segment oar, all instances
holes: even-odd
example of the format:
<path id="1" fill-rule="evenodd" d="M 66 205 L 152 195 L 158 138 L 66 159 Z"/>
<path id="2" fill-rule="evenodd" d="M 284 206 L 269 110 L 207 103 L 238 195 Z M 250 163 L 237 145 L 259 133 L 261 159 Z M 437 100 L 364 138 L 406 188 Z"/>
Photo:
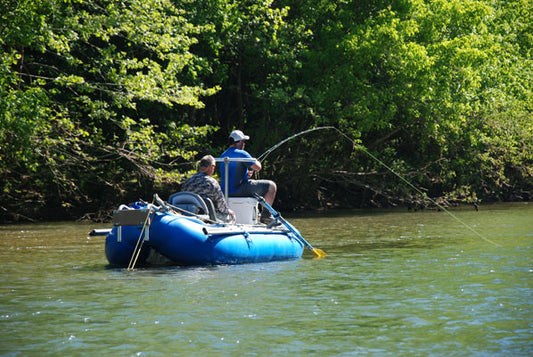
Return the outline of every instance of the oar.
<path id="1" fill-rule="evenodd" d="M 291 232 L 297 237 L 297 239 L 310 249 L 312 251 L 316 258 L 321 258 L 327 255 L 323 250 L 317 248 L 313 248 L 294 227 L 281 216 L 279 212 L 274 209 L 265 201 L 263 197 L 256 194 L 255 196 L 258 201 L 264 207 L 271 213 L 273 218 L 278 220 L 280 222 Z"/>
<path id="2" fill-rule="evenodd" d="M 111 229 L 93 229 L 93 230 L 89 232 L 89 236 L 107 236 L 111 231 Z"/>

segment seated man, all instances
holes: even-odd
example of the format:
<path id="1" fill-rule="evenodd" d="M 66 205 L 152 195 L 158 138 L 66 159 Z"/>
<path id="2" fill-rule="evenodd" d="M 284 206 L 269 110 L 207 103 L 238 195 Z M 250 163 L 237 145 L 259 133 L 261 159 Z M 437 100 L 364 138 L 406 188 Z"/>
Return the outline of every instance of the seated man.
<path id="1" fill-rule="evenodd" d="M 254 180 L 250 179 L 254 171 L 259 171 L 262 167 L 261 163 L 257 160 L 254 162 L 230 162 L 228 173 L 228 196 L 239 197 L 252 197 L 256 194 L 263 196 L 268 204 L 272 206 L 276 196 L 277 188 L 276 184 L 270 180 Z M 230 135 L 230 146 L 221 156 L 221 158 L 227 157 L 232 158 L 253 158 L 248 152 L 244 150 L 245 145 L 249 137 L 239 130 L 234 130 Z M 223 164 L 220 168 L 221 176 L 221 181 L 225 183 L 225 169 Z M 265 211 L 264 216 L 268 221 L 269 212 Z"/>
<path id="2" fill-rule="evenodd" d="M 187 179 L 182 185 L 181 190 L 195 193 L 204 198 L 208 198 L 214 203 L 217 218 L 225 222 L 235 222 L 235 213 L 228 207 L 219 184 L 212 176 L 215 170 L 216 164 L 214 157 L 210 155 L 206 155 L 199 161 L 199 169 L 197 173 Z"/>

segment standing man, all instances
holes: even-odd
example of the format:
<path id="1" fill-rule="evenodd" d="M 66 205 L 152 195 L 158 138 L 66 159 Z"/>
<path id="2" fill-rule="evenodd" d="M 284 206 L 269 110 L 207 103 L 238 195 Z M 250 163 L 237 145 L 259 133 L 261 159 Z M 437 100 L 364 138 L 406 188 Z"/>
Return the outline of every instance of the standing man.
<path id="1" fill-rule="evenodd" d="M 276 196 L 277 188 L 276 184 L 272 181 L 268 180 L 254 180 L 250 179 L 254 171 L 260 171 L 262 167 L 261 163 L 257 160 L 254 162 L 230 162 L 228 173 L 228 196 L 241 197 L 252 197 L 256 194 L 263 196 L 268 204 L 272 206 Z M 251 138 L 239 130 L 233 130 L 229 136 L 230 146 L 221 156 L 222 160 L 224 157 L 235 158 L 253 158 L 248 152 L 244 150 L 246 142 Z M 222 185 L 224 188 L 225 176 L 225 170 L 224 165 L 220 165 L 221 179 Z"/>
<path id="2" fill-rule="evenodd" d="M 225 222 L 234 222 L 236 217 L 234 212 L 228 207 L 218 181 L 212 177 L 215 170 L 216 164 L 214 157 L 210 155 L 206 155 L 199 161 L 199 169 L 197 173 L 187 179 L 182 185 L 181 189 L 184 191 L 196 193 L 204 198 L 209 198 L 214 203 L 217 218 Z"/>

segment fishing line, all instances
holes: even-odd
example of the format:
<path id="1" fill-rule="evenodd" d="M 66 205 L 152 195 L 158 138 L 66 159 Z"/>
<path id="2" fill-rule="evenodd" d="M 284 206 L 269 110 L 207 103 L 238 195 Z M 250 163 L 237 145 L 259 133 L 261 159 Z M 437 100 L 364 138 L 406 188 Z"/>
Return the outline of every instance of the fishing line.
<path id="1" fill-rule="evenodd" d="M 354 151 L 355 150 L 359 149 L 388 170 L 413 189 L 422 196 L 426 198 L 435 205 L 471 231 L 480 238 L 496 246 L 501 247 L 501 245 L 485 237 L 450 211 L 433 199 L 429 197 L 405 178 L 368 151 L 364 146 L 360 145 L 353 139 L 337 128 L 332 126 L 325 126 L 323 127 L 317 127 L 300 132 L 285 139 L 280 142 L 269 149 L 258 158 L 260 161 L 264 159 L 273 151 L 286 142 L 294 138 L 307 133 L 318 130 L 330 129 L 334 130 L 353 144 Z"/>

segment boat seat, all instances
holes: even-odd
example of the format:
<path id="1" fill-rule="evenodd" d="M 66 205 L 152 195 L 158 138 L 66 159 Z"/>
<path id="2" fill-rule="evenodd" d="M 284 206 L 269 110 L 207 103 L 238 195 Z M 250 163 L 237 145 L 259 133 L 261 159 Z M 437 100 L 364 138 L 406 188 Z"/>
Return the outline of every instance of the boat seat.
<path id="1" fill-rule="evenodd" d="M 208 197 L 203 197 L 204 202 L 205 202 L 208 209 L 208 214 L 211 221 L 215 221 L 216 223 L 217 219 L 216 212 L 214 204 L 211 199 L 207 198 Z"/>
<path id="2" fill-rule="evenodd" d="M 208 198 L 204 198 L 199 195 L 195 193 L 189 192 L 178 192 L 173 194 L 169 197 L 168 202 L 173 206 L 175 206 L 183 210 L 192 213 L 189 215 L 204 215 L 208 216 L 209 220 L 217 222 L 214 205 L 212 201 Z"/>

